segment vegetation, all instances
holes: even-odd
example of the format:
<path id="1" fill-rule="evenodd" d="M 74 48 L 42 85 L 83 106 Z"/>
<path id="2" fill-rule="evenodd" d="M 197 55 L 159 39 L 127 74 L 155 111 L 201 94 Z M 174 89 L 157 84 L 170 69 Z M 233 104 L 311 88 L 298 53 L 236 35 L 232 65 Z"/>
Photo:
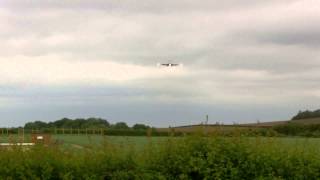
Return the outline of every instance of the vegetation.
<path id="1" fill-rule="evenodd" d="M 319 110 L 311 111 L 308 110 L 304 111 L 299 111 L 297 115 L 295 115 L 292 119 L 292 121 L 288 121 L 288 123 L 283 124 L 272 127 L 273 130 L 282 135 L 287 136 L 295 136 L 316 137 L 320 137 L 320 121 L 318 122 L 317 123 L 318 119 L 312 119 L 315 118 L 319 118 L 320 116 L 320 108 Z"/>
<path id="2" fill-rule="evenodd" d="M 316 137 L 320 137 L 320 124 L 305 124 L 287 123 L 289 124 L 279 125 L 272 128 L 278 133 L 287 136 L 297 136 Z"/>
<path id="3" fill-rule="evenodd" d="M 26 129 L 35 129 L 54 128 L 83 128 L 81 129 L 88 128 L 105 128 L 110 127 L 110 123 L 107 120 L 99 118 L 78 119 L 74 119 L 63 118 L 63 119 L 52 122 L 46 123 L 47 122 L 38 121 L 26 123 L 24 127 Z"/>
<path id="4" fill-rule="evenodd" d="M 308 110 L 304 111 L 299 111 L 298 114 L 293 117 L 292 120 L 298 120 L 302 119 L 315 118 L 320 117 L 320 108 L 319 110 L 311 111 Z"/>
<path id="5" fill-rule="evenodd" d="M 92 129 L 105 128 L 119 130 L 125 130 L 132 129 L 124 122 L 118 122 L 114 124 L 110 124 L 107 120 L 100 118 L 92 118 L 94 117 L 86 119 L 81 118 L 75 119 L 63 118 L 63 119 L 48 123 L 40 121 L 29 122 L 25 124 L 24 128 L 27 129 L 41 129 L 60 128 L 64 128 L 69 129 L 67 128 L 80 129 Z M 152 128 L 148 126 L 143 124 L 136 124 L 131 128 L 134 130 L 146 130 L 150 128 Z"/>
<path id="6" fill-rule="evenodd" d="M 63 119 L 48 123 L 40 121 L 29 122 L 25 124 L 24 128 L 24 132 L 27 133 L 35 132 L 34 129 L 38 132 L 57 134 L 97 134 L 117 136 L 144 136 L 148 135 L 155 136 L 167 136 L 170 134 L 167 132 L 158 132 L 155 128 L 142 124 L 136 124 L 130 127 L 124 122 L 118 122 L 114 124 L 110 124 L 107 120 L 99 118 L 78 119 L 74 119 L 63 118 Z M 10 134 L 19 134 L 19 128 L 11 128 L 8 130 Z M 182 135 L 181 131 L 174 134 L 175 135 Z M 5 128 L 5 131 L 1 131 L 0 133 L 7 133 Z"/>
<path id="7" fill-rule="evenodd" d="M 135 124 L 132 128 L 135 130 L 146 130 L 150 128 L 149 126 L 142 124 Z"/>
<path id="8" fill-rule="evenodd" d="M 118 122 L 110 127 L 114 128 L 112 129 L 129 129 L 129 126 L 124 122 Z"/>
<path id="9" fill-rule="evenodd" d="M 98 147 L 94 147 L 76 151 L 73 149 L 60 148 L 60 146 L 35 146 L 28 150 L 17 147 L 9 149 L 2 149 L 0 156 L 0 179 L 320 179 L 320 158 L 316 149 L 308 148 L 287 148 L 281 144 L 275 142 L 271 139 L 266 140 L 259 138 L 252 139 L 244 138 L 226 138 L 212 137 L 206 138 L 193 136 L 184 138 L 169 138 L 161 143 L 155 144 L 151 142 L 142 149 L 137 149 L 111 143 L 106 141 Z"/>
<path id="10" fill-rule="evenodd" d="M 41 129 L 45 132 L 55 133 L 52 137 L 60 143 L 46 146 L 42 145 L 26 148 L 16 146 L 0 149 L 0 179 L 156 179 L 259 179 L 320 179 L 320 152 L 319 148 L 320 142 L 313 144 L 303 143 L 298 146 L 291 142 L 298 138 L 277 138 L 281 136 L 297 136 L 320 137 L 320 124 L 309 125 L 296 123 L 290 123 L 269 128 L 257 128 L 240 127 L 224 128 L 220 126 L 214 130 L 210 130 L 204 127 L 200 128 L 198 134 L 189 135 L 189 132 L 179 132 L 169 128 L 169 132 L 159 132 L 155 129 L 143 124 L 136 124 L 130 128 L 125 122 L 111 124 L 106 120 L 100 118 L 78 119 L 63 119 L 49 123 L 38 121 L 25 124 L 25 134 L 32 129 Z M 304 112 L 300 112 L 296 118 L 303 118 L 307 117 Z M 19 129 L 12 129 L 18 139 Z M 170 136 L 156 139 L 150 136 L 163 136 Z M 78 135 L 65 135 L 72 134 L 75 128 Z M 100 134 L 100 136 L 89 136 L 92 134 Z M 5 141 L 10 141 L 9 135 Z M 145 136 L 149 137 L 135 137 L 133 136 Z M 60 127 L 64 132 L 59 131 Z M 129 139 L 134 140 L 129 143 Z"/>

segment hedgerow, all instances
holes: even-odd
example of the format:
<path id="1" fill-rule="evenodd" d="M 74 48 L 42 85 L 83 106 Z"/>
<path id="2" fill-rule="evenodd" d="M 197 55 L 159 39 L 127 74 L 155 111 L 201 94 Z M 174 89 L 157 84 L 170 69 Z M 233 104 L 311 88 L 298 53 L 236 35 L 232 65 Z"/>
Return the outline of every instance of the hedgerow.
<path id="1" fill-rule="evenodd" d="M 79 150 L 52 145 L 46 146 L 37 145 L 28 149 L 19 147 L 4 148 L 0 150 L 0 179 L 320 179 L 320 160 L 317 149 L 309 149 L 300 148 L 288 149 L 279 144 L 272 141 L 259 138 L 225 137 L 213 137 L 191 136 L 190 137 L 168 138 L 167 141 L 157 144 L 151 142 L 142 149 L 137 149 L 133 147 L 115 145 L 105 142 L 98 147 L 94 146 L 90 148 Z"/>

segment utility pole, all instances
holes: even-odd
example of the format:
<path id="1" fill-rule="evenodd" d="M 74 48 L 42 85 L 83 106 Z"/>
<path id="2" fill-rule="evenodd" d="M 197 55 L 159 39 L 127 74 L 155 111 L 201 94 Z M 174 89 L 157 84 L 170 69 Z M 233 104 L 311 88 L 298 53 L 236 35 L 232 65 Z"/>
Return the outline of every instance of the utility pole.
<path id="1" fill-rule="evenodd" d="M 206 124 L 205 122 L 206 126 L 208 124 L 209 116 L 210 115 L 206 115 Z"/>
<path id="2" fill-rule="evenodd" d="M 206 115 L 206 120 L 204 126 L 206 136 L 208 133 L 208 125 L 209 115 Z"/>

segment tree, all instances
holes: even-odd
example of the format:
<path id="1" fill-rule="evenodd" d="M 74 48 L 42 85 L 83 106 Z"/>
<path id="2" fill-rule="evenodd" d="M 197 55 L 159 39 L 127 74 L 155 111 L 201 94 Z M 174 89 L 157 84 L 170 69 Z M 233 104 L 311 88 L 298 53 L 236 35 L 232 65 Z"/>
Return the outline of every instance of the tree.
<path id="1" fill-rule="evenodd" d="M 142 124 L 135 124 L 132 128 L 135 130 L 145 130 L 151 128 L 149 126 Z"/>
<path id="2" fill-rule="evenodd" d="M 98 128 L 110 127 L 110 123 L 106 120 L 101 118 L 96 118 L 92 117 L 87 119 L 86 124 L 87 128 L 93 127 Z"/>
<path id="3" fill-rule="evenodd" d="M 118 122 L 110 127 L 114 128 L 112 129 L 129 129 L 128 125 L 124 122 Z"/>
<path id="4" fill-rule="evenodd" d="M 47 123 L 40 121 L 30 122 L 25 124 L 25 128 L 30 129 L 50 128 L 77 128 L 81 129 L 86 128 L 105 128 L 110 127 L 110 125 L 108 121 L 104 119 L 100 118 L 96 118 L 92 117 L 92 118 L 85 119 L 81 118 L 75 119 L 64 118 L 56 121 Z"/>
<path id="5" fill-rule="evenodd" d="M 33 122 L 29 122 L 25 124 L 24 128 L 29 129 L 38 129 L 47 128 L 48 124 L 44 122 L 40 121 L 37 121 Z"/>
<path id="6" fill-rule="evenodd" d="M 298 114 L 293 117 L 292 120 L 297 120 L 301 119 L 314 118 L 320 117 L 320 110 L 311 111 L 307 110 L 305 111 L 299 111 Z"/>

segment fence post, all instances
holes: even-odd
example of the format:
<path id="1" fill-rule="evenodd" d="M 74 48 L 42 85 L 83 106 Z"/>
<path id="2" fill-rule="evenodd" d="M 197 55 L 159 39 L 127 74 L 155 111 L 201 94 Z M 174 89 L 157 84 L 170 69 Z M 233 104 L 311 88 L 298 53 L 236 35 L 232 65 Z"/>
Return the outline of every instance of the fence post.
<path id="1" fill-rule="evenodd" d="M 24 128 L 22 129 L 23 139 L 23 144 L 25 141 Z"/>

